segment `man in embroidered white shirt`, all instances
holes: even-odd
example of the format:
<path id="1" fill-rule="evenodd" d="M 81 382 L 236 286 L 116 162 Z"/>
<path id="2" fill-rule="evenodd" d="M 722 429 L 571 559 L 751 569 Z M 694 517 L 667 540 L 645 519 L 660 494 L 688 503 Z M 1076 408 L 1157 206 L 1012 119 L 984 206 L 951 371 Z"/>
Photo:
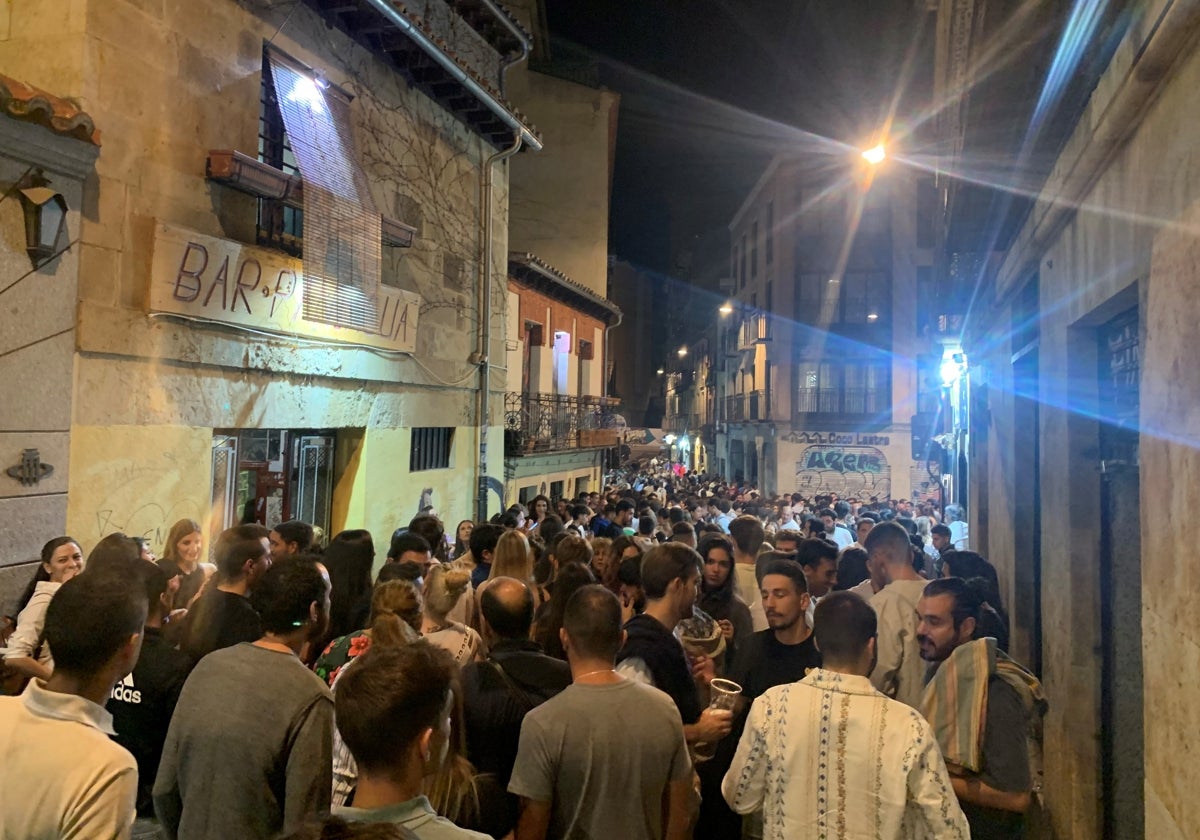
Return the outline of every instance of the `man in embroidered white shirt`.
<path id="1" fill-rule="evenodd" d="M 139 656 L 147 607 L 143 583 L 94 570 L 77 576 L 62 585 L 47 609 L 44 635 L 54 652 L 55 668 L 48 681 L 32 680 L 21 697 L 0 697 L 0 790 L 5 791 L 0 813 L 0 838 L 128 839 L 135 815 L 138 770 L 133 755 L 108 737 L 114 734 L 111 715 L 103 708 L 115 685 L 131 671 Z"/>
<path id="2" fill-rule="evenodd" d="M 915 710 L 878 693 L 867 678 L 873 666 L 877 620 L 874 610 L 858 596 L 840 591 L 825 598 L 816 610 L 815 633 L 824 664 L 799 682 L 772 688 L 755 700 L 731 767 L 722 783 L 722 794 L 734 812 L 745 814 L 763 810 L 763 837 L 773 840 L 836 837 L 840 840 L 922 838 L 966 840 L 971 836 L 929 723 Z"/>

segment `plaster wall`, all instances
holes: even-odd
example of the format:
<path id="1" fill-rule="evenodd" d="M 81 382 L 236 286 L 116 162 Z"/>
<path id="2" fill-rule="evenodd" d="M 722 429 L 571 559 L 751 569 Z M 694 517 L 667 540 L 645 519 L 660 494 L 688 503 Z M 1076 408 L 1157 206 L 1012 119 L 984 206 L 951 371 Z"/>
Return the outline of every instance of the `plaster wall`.
<path id="1" fill-rule="evenodd" d="M 523 156 L 513 160 L 510 239 L 513 250 L 533 253 L 600 296 L 607 295 L 608 226 L 611 182 L 610 140 L 617 118 L 619 96 L 611 91 L 595 89 L 521 67 L 508 72 L 508 94 L 542 131 L 546 146 L 540 154 Z"/>

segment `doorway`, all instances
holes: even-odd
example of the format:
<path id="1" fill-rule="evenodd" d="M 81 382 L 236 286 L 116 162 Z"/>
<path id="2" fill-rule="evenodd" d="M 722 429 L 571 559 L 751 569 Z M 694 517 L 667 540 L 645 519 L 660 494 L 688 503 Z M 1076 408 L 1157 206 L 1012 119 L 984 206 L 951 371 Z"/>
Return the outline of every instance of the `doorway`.
<path id="1" fill-rule="evenodd" d="M 1136 306 L 1100 327 L 1098 333 L 1101 494 L 1100 601 L 1102 664 L 1101 699 L 1101 761 L 1104 840 L 1141 840 L 1144 836 L 1144 755 L 1142 637 L 1141 615 L 1139 429 L 1140 326 Z"/>
<path id="2" fill-rule="evenodd" d="M 330 527 L 336 434 L 334 430 L 291 430 L 237 429 L 215 431 L 213 438 L 212 537 L 235 524 L 256 523 L 270 527 L 293 518 L 308 522 L 328 534 Z"/>

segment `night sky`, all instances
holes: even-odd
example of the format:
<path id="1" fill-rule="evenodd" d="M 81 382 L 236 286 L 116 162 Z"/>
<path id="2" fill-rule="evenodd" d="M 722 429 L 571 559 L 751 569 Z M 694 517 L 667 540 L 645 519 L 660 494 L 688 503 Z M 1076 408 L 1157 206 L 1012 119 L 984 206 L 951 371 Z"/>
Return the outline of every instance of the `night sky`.
<path id="1" fill-rule="evenodd" d="M 648 268 L 674 273 L 673 256 L 699 237 L 711 243 L 724 236 L 726 225 L 775 152 L 812 143 L 797 128 L 856 145 L 875 132 L 898 90 L 903 93 L 899 114 L 927 106 L 932 69 L 933 15 L 920 12 L 914 0 L 650 0 L 638 3 L 609 0 L 545 0 L 554 56 L 580 47 L 601 57 L 601 83 L 622 94 L 615 166 L 610 236 L 610 252 Z M 912 68 L 905 81 L 904 66 Z"/>

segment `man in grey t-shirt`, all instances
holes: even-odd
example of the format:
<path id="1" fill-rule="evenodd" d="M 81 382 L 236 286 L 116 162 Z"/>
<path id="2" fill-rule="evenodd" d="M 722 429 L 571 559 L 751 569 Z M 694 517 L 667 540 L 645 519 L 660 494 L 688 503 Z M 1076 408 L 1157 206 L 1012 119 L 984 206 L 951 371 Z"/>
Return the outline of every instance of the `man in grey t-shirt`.
<path id="1" fill-rule="evenodd" d="M 661 691 L 623 678 L 612 669 L 616 654 L 623 642 L 619 602 L 605 587 L 594 585 L 581 588 L 568 601 L 560 634 L 572 672 L 573 685 L 527 714 L 522 724 L 519 750 L 508 790 L 521 798 L 521 811 L 516 834 L 522 840 L 581 837 L 644 838 L 682 840 L 689 835 L 688 802 L 692 773 L 679 712 L 671 699 Z"/>

